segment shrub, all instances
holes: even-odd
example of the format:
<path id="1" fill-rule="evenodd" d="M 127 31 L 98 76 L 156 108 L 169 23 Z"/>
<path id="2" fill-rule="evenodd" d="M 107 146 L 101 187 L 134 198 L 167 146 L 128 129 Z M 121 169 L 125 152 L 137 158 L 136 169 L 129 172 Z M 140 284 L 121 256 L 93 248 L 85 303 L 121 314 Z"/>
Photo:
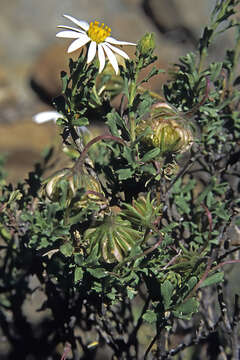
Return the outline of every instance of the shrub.
<path id="1" fill-rule="evenodd" d="M 210 24 L 205 28 L 197 51 L 182 57 L 172 72 L 170 81 L 164 85 L 164 98 L 141 86 L 161 71 L 152 66 L 146 78 L 139 82 L 139 72 L 155 62 L 153 34 L 147 34 L 137 43 L 135 57 L 119 63 L 120 72 L 116 74 L 109 62 L 100 74 L 98 60 L 90 62 L 82 50 L 76 61 L 70 60 L 68 73 L 62 72 L 62 94 L 53 101 L 59 114 L 58 125 L 61 129 L 64 150 L 69 156 L 69 167 L 56 171 L 46 179 L 45 174 L 51 163 L 52 149 L 46 153 L 42 163 L 36 165 L 26 181 L 15 186 L 2 184 L 0 213 L 1 257 L 0 315 L 2 332 L 11 344 L 11 358 L 57 359 L 62 351 L 62 358 L 94 358 L 98 349 L 104 345 L 106 359 L 166 359 L 182 353 L 189 359 L 203 359 L 238 358 L 239 346 L 238 322 L 239 318 L 238 294 L 230 301 L 223 295 L 227 284 L 231 279 L 231 272 L 225 270 L 225 265 L 238 263 L 239 242 L 231 240 L 229 228 L 239 224 L 239 190 L 235 184 L 239 179 L 240 92 L 237 71 L 240 49 L 240 27 L 234 16 L 238 0 L 217 1 L 213 11 Z M 236 41 L 234 49 L 228 50 L 223 61 L 209 62 L 207 57 L 209 49 L 217 34 L 235 27 Z M 45 311 L 40 324 L 36 325 L 26 315 L 24 308 L 27 299 L 36 293 L 40 294 L 41 305 L 38 311 Z M 107 131 L 95 137 L 84 127 L 98 119 L 106 123 Z M 112 106 L 112 98 L 121 94 L 119 109 Z M 66 344 L 65 350 L 58 349 L 59 344 Z"/>

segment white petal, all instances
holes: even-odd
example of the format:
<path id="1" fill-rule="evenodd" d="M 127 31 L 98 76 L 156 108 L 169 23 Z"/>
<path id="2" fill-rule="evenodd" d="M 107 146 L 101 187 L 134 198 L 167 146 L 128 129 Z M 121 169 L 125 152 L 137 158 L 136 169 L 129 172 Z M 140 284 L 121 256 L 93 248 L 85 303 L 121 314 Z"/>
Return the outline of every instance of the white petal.
<path id="1" fill-rule="evenodd" d="M 78 20 L 75 18 L 69 15 L 65 15 L 65 13 L 63 16 L 71 21 L 86 31 L 88 31 L 89 27 L 89 25 L 86 21 Z"/>
<path id="2" fill-rule="evenodd" d="M 101 44 L 98 44 L 98 51 L 99 67 L 99 73 L 101 73 L 105 66 L 105 55 Z"/>
<path id="3" fill-rule="evenodd" d="M 32 117 L 33 121 L 39 124 L 41 124 L 50 121 L 55 121 L 55 123 L 58 118 L 63 118 L 63 116 L 59 113 L 55 111 L 46 111 L 38 113 Z"/>
<path id="4" fill-rule="evenodd" d="M 90 41 L 90 38 L 86 35 L 81 34 L 79 38 L 73 41 L 71 45 L 70 45 L 68 49 L 68 53 L 70 53 L 80 48 Z"/>
<path id="5" fill-rule="evenodd" d="M 88 50 L 87 63 L 90 63 L 92 61 L 96 54 L 96 42 L 92 41 L 91 42 Z"/>
<path id="6" fill-rule="evenodd" d="M 117 40 L 112 37 L 107 37 L 105 40 L 105 42 L 107 42 L 111 44 L 120 45 L 135 45 L 137 44 L 129 42 L 121 41 Z"/>
<path id="7" fill-rule="evenodd" d="M 70 31 L 62 31 L 57 33 L 56 36 L 56 37 L 65 38 L 79 38 L 81 35 L 81 33 L 72 31 L 68 30 Z"/>
<path id="8" fill-rule="evenodd" d="M 104 49 L 110 62 L 114 69 L 117 75 L 119 69 L 118 68 L 118 64 L 116 58 L 114 54 L 111 50 L 104 42 L 102 45 L 102 46 Z"/>
<path id="9" fill-rule="evenodd" d="M 126 59 L 129 59 L 129 57 L 125 52 L 118 48 L 108 43 L 105 45 L 115 52 L 121 56 Z"/>
<path id="10" fill-rule="evenodd" d="M 72 31 L 85 34 L 87 33 L 83 30 L 76 28 L 68 26 L 63 25 L 59 25 L 56 27 L 65 29 L 70 30 L 74 30 Z"/>

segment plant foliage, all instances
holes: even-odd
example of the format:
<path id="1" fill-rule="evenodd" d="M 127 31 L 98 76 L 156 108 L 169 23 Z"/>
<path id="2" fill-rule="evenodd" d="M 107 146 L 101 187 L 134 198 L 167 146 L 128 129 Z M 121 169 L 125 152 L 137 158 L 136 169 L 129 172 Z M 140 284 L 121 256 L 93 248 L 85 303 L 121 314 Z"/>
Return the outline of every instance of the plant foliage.
<path id="1" fill-rule="evenodd" d="M 230 242 L 229 227 L 238 220 L 239 202 L 239 188 L 235 185 L 239 181 L 240 95 L 237 71 L 240 49 L 240 27 L 234 16 L 238 0 L 216 1 L 209 26 L 205 27 L 197 51 L 181 58 L 164 89 L 165 100 L 159 100 L 161 96 L 145 89 L 141 86 L 161 71 L 152 66 L 144 79 L 139 81 L 140 71 L 155 62 L 153 35 L 148 34 L 139 41 L 134 58 L 126 61 L 117 77 L 107 68 L 99 75 L 97 62 L 88 65 L 82 52 L 76 61 L 70 60 L 68 73 L 62 72 L 62 94 L 53 102 L 60 115 L 58 122 L 64 146 L 73 155 L 68 168 L 60 169 L 46 179 L 45 173 L 52 155 L 47 152 L 41 164 L 37 164 L 25 182 L 21 182 L 14 188 L 1 182 L 0 205 L 0 274 L 0 314 L 2 331 L 12 346 L 12 358 L 57 358 L 57 344 L 70 344 L 72 358 L 77 359 L 82 355 L 92 359 L 97 348 L 105 345 L 113 359 L 168 359 L 194 344 L 197 348 L 204 340 L 209 348 L 214 335 L 218 354 L 230 351 L 232 357 L 236 348 L 239 307 L 236 294 L 232 315 L 226 315 L 222 289 L 228 277 L 224 265 L 239 262 L 235 255 L 240 245 Z M 208 50 L 218 33 L 235 27 L 236 35 L 235 47 L 227 51 L 224 60 L 208 63 Z M 38 290 L 42 294 L 41 307 L 37 310 L 48 314 L 42 321 L 41 330 L 36 331 L 22 309 L 28 297 L 33 297 Z M 83 129 L 97 118 L 104 122 L 108 130 L 94 137 Z M 122 97 L 119 108 L 113 107 L 112 100 L 117 95 Z M 151 335 L 142 339 L 141 329 Z M 63 352 L 62 360 L 67 357 L 68 346 Z M 216 302 L 220 303 L 220 313 L 215 308 Z M 184 331 L 190 335 L 187 340 L 182 335 Z M 179 335 L 183 343 L 175 345 Z M 228 333 L 228 337 L 222 341 L 224 331 Z M 27 338 L 29 346 L 22 346 Z"/>

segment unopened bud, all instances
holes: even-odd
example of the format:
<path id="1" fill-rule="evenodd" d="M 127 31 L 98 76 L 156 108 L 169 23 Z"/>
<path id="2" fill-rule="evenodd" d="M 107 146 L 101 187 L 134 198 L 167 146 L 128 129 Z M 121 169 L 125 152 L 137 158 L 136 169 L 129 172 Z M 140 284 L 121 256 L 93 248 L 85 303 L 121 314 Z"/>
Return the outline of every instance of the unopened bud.
<path id="1" fill-rule="evenodd" d="M 141 39 L 138 44 L 138 49 L 142 55 L 147 55 L 150 53 L 152 53 L 155 48 L 155 37 L 154 33 L 146 33 Z"/>
<path id="2" fill-rule="evenodd" d="M 183 118 L 169 105 L 165 103 L 159 103 L 154 105 L 150 113 L 150 115 L 146 120 L 142 120 L 138 125 L 136 129 L 137 135 L 141 135 L 142 132 L 148 127 L 151 131 L 139 141 L 143 142 L 142 143 L 151 148 L 159 147 L 161 151 L 161 155 L 165 155 L 168 153 L 174 153 L 187 151 L 191 145 L 193 140 L 191 131 L 187 127 L 185 122 Z"/>

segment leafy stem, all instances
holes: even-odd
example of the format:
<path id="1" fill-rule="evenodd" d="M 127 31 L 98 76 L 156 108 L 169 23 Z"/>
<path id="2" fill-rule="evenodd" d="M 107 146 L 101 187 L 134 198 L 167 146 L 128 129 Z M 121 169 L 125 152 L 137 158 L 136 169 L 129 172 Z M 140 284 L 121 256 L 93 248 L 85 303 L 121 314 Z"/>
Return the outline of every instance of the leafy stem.
<path id="1" fill-rule="evenodd" d="M 126 142 L 122 139 L 118 137 L 111 135 L 104 134 L 96 137 L 87 143 L 80 156 L 76 162 L 73 168 L 74 173 L 75 172 L 79 172 L 81 169 L 83 165 L 90 147 L 99 141 L 106 140 L 111 140 L 120 143 L 125 146 L 127 146 Z"/>

